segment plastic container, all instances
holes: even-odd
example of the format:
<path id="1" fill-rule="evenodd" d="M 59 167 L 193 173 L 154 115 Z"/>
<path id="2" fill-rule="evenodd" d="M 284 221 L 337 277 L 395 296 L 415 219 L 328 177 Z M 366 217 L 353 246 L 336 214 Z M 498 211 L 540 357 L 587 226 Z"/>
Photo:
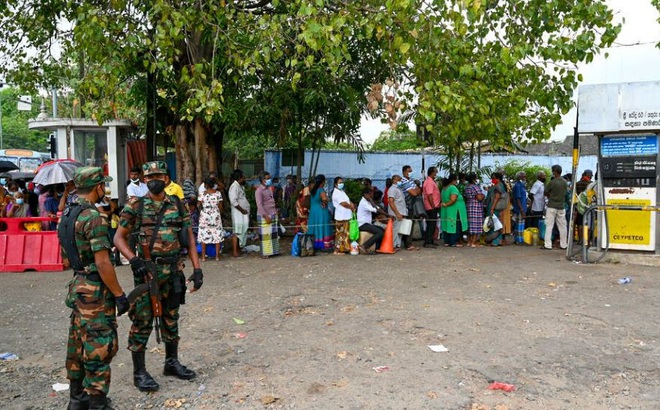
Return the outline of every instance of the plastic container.
<path id="1" fill-rule="evenodd" d="M 410 235 L 411 231 L 412 231 L 413 221 L 409 219 L 401 219 L 403 220 L 399 221 L 399 226 L 398 233 L 402 235 Z"/>
<path id="2" fill-rule="evenodd" d="M 351 247 L 350 254 L 353 255 L 359 255 L 359 245 L 357 241 L 353 241 L 352 243 L 351 241 Z"/>
<path id="3" fill-rule="evenodd" d="M 619 285 L 620 284 L 626 284 L 631 283 L 632 279 L 629 277 L 625 277 L 618 280 Z"/>
<path id="4" fill-rule="evenodd" d="M 523 232 L 523 238 L 524 242 L 528 245 L 538 246 L 539 242 L 539 231 L 537 228 L 531 227 L 530 228 L 526 228 Z"/>

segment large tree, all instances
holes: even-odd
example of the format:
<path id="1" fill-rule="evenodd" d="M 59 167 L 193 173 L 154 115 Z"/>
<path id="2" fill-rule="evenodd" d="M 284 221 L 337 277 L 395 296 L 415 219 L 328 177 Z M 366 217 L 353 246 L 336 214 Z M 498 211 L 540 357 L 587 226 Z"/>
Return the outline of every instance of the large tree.
<path id="1" fill-rule="evenodd" d="M 361 0 L 348 2 L 339 0 L 254 0 L 170 1 L 111 0 L 107 2 L 55 0 L 11 0 L 0 6 L 0 52 L 4 54 L 2 65 L 11 81 L 22 86 L 66 86 L 76 92 L 90 114 L 99 120 L 124 115 L 136 116 L 134 106 L 142 109 L 139 117 L 148 135 L 158 130 L 175 138 L 183 175 L 201 179 L 204 169 L 216 167 L 225 137 L 250 132 L 246 103 L 260 95 L 260 104 L 273 104 L 265 117 L 283 138 L 297 138 L 300 146 L 314 143 L 319 138 L 349 139 L 355 136 L 356 115 L 368 105 L 354 96 L 367 92 L 366 83 L 390 84 L 394 92 L 369 104 L 371 110 L 395 123 L 406 118 L 402 111 L 408 110 L 428 143 L 458 148 L 467 140 L 486 139 L 503 144 L 514 138 L 544 139 L 570 105 L 577 82 L 576 64 L 591 60 L 600 48 L 611 44 L 619 30 L 612 23 L 612 13 L 601 0 Z M 265 135 L 263 121 L 254 121 L 256 135 Z"/>

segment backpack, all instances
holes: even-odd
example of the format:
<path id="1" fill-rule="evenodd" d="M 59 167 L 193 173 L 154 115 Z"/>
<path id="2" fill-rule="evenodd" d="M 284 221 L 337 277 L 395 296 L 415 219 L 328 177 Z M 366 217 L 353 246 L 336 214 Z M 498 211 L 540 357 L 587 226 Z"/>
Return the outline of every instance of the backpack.
<path id="1" fill-rule="evenodd" d="M 86 268 L 81 261 L 75 239 L 75 224 L 80 213 L 86 209 L 95 209 L 95 207 L 88 205 L 81 205 L 77 203 L 73 203 L 66 207 L 62 214 L 62 216 L 57 229 L 59 241 L 67 256 L 74 271 L 82 271 Z"/>

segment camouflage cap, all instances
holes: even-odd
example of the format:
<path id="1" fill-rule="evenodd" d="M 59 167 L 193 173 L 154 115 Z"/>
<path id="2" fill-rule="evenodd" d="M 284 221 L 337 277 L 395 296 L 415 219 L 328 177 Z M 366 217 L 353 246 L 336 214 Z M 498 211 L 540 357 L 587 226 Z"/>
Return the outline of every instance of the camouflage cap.
<path id="1" fill-rule="evenodd" d="M 112 177 L 103 175 L 103 169 L 99 167 L 80 167 L 75 170 L 73 177 L 73 182 L 77 189 L 78 188 L 92 187 L 98 184 L 112 181 Z"/>
<path id="2" fill-rule="evenodd" d="M 167 164 L 163 161 L 152 161 L 145 163 L 142 167 L 144 176 L 156 174 L 167 174 Z"/>

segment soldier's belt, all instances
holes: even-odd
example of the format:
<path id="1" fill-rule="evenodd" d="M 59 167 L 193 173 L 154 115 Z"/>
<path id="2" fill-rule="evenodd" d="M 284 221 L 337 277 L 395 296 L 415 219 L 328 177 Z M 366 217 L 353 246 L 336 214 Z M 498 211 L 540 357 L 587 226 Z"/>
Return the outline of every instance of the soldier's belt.
<path id="1" fill-rule="evenodd" d="M 153 260 L 154 263 L 162 265 L 168 265 L 178 263 L 180 257 L 176 256 L 170 256 L 168 257 L 155 257 Z"/>
<path id="2" fill-rule="evenodd" d="M 81 271 L 75 271 L 76 274 L 84 277 L 90 280 L 100 282 L 102 281 L 100 274 L 96 271 L 91 272 Z"/>

